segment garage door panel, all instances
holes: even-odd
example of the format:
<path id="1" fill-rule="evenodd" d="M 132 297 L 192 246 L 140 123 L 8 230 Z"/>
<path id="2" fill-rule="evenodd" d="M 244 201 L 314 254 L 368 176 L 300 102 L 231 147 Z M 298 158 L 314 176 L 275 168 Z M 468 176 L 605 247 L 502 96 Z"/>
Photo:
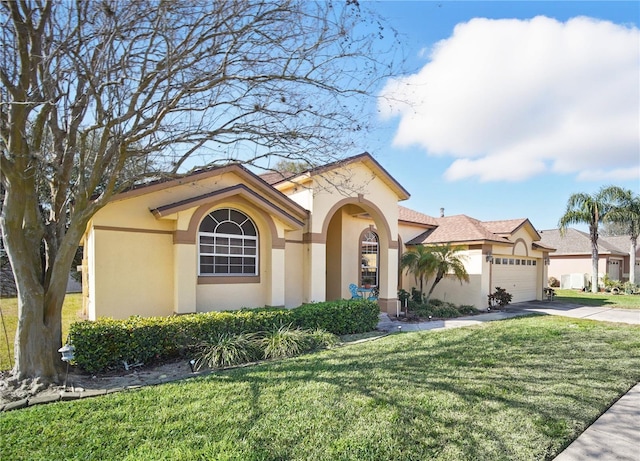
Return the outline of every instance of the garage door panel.
<path id="1" fill-rule="evenodd" d="M 512 302 L 518 302 L 529 301 L 537 299 L 537 266 L 533 265 L 527 265 L 526 260 L 520 260 L 520 265 L 511 264 L 507 263 L 514 258 L 506 258 L 507 264 L 494 264 L 492 278 L 492 291 L 496 287 L 500 287 L 504 289 L 513 296 Z"/>

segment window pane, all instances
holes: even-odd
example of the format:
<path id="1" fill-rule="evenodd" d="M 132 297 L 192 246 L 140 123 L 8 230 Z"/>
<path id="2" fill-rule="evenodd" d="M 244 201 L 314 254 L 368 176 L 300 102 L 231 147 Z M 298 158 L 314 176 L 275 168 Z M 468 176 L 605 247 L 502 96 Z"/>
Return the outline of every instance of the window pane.
<path id="1" fill-rule="evenodd" d="M 242 224 L 248 219 L 247 216 L 240 212 L 236 210 L 230 210 L 230 215 L 229 220 L 234 222 L 240 225 Z"/>
<path id="2" fill-rule="evenodd" d="M 255 236 L 257 235 L 256 230 L 252 222 L 248 220 L 242 225 L 242 229 L 243 229 L 245 235 L 250 236 Z"/>
<path id="3" fill-rule="evenodd" d="M 200 252 L 203 253 L 212 253 L 214 248 L 213 246 L 209 245 L 200 245 Z"/>
<path id="4" fill-rule="evenodd" d="M 200 273 L 203 274 L 211 274 L 214 272 L 213 267 L 213 265 L 207 265 L 201 264 L 200 269 Z"/>
<path id="5" fill-rule="evenodd" d="M 206 232 L 210 233 L 214 232 L 215 226 L 216 224 L 209 214 L 201 223 L 199 229 L 200 232 Z"/>
<path id="6" fill-rule="evenodd" d="M 234 265 L 230 266 L 230 273 L 233 274 L 241 274 L 243 273 L 242 266 L 232 266 Z"/>
<path id="7" fill-rule="evenodd" d="M 216 229 L 216 233 L 229 234 L 242 234 L 242 232 L 240 228 L 237 224 L 230 222 L 225 222 L 220 224 L 219 224 L 217 228 Z"/>
<path id="8" fill-rule="evenodd" d="M 221 209 L 215 211 L 211 213 L 210 214 L 217 223 L 223 222 L 228 220 L 229 218 L 229 210 L 227 209 Z"/>
<path id="9" fill-rule="evenodd" d="M 243 243 L 243 239 L 230 238 L 230 245 L 233 246 L 237 246 L 242 247 Z"/>
<path id="10" fill-rule="evenodd" d="M 215 253 L 220 254 L 227 254 L 229 253 L 229 249 L 227 246 L 223 246 L 219 245 L 215 247 Z"/>
<path id="11" fill-rule="evenodd" d="M 256 253 L 256 249 L 254 248 L 245 248 L 244 254 L 247 255 L 255 255 Z"/>
<path id="12" fill-rule="evenodd" d="M 200 256 L 200 260 L 201 264 L 213 264 L 214 262 L 214 258 L 211 256 Z"/>

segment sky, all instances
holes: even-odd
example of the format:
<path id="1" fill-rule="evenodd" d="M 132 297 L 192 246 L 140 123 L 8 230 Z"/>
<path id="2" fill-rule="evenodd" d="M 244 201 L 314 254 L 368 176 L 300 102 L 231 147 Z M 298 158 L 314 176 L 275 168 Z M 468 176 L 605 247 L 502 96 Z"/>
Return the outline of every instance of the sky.
<path id="1" fill-rule="evenodd" d="M 537 230 L 554 229 L 564 212 L 571 193 L 596 193 L 602 186 L 615 185 L 640 192 L 640 1 L 543 1 L 537 2 L 495 1 L 367 1 L 363 4 L 377 12 L 401 34 L 407 71 L 385 82 L 377 98 L 377 131 L 364 142 L 366 148 L 396 180 L 408 190 L 412 198 L 400 204 L 432 216 L 439 216 L 441 207 L 447 216 L 464 214 L 483 221 L 528 218 Z"/>

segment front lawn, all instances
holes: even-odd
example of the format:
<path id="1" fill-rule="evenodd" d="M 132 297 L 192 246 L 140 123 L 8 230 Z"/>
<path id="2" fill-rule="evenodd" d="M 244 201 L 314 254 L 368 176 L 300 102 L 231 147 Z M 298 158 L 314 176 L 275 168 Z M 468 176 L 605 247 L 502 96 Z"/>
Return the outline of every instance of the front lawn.
<path id="1" fill-rule="evenodd" d="M 615 308 L 640 309 L 640 295 L 622 294 L 613 294 L 605 292 L 594 293 L 575 290 L 555 289 L 556 295 L 555 300 L 565 302 L 579 304 L 587 306 L 603 306 Z"/>
<path id="2" fill-rule="evenodd" d="M 396 334 L 372 341 L 275 362 L 221 372 L 204 377 L 97 398 L 32 407 L 0 415 L 0 459 L 84 460 L 180 460 L 184 459 L 251 460 L 551 460 L 617 399 L 640 379 L 640 326 L 625 326 L 551 316 L 532 316 L 450 330 Z"/>

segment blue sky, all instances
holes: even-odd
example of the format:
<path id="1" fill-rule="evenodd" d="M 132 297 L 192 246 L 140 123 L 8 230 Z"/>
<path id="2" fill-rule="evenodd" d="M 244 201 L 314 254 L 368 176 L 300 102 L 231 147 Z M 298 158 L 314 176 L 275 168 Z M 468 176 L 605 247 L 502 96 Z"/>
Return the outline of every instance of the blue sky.
<path id="1" fill-rule="evenodd" d="M 413 195 L 403 205 L 436 217 L 443 206 L 446 215 L 465 214 L 481 220 L 528 218 L 538 230 L 555 228 L 570 195 L 576 192 L 594 193 L 602 186 L 614 184 L 640 192 L 640 2 L 557 1 L 525 2 L 497 1 L 368 1 L 363 4 L 377 12 L 402 35 L 407 71 L 382 89 L 378 104 L 379 130 L 365 142 L 365 148 Z"/>

